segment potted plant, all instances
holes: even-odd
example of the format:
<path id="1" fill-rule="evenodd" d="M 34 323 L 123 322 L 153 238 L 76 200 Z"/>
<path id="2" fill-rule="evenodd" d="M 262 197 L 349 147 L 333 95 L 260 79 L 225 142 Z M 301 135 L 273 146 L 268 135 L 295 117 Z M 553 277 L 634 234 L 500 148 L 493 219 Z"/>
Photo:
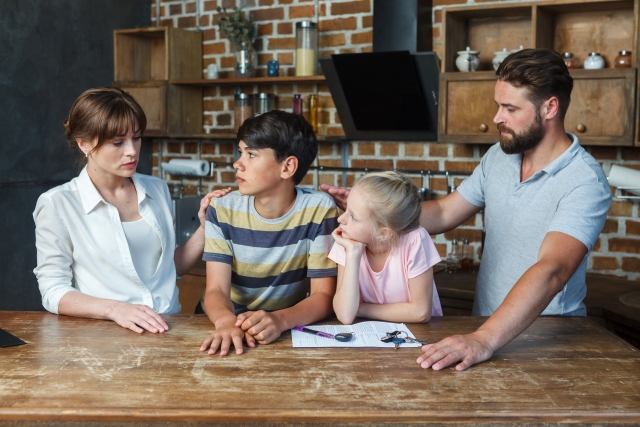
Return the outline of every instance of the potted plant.
<path id="1" fill-rule="evenodd" d="M 234 73 L 235 77 L 254 77 L 257 63 L 257 56 L 253 45 L 256 35 L 255 29 L 250 19 L 243 19 L 243 15 L 242 8 L 234 7 L 233 12 L 228 13 L 226 9 L 218 6 L 216 11 L 222 15 L 218 21 L 219 28 L 233 45 L 236 62 Z"/>

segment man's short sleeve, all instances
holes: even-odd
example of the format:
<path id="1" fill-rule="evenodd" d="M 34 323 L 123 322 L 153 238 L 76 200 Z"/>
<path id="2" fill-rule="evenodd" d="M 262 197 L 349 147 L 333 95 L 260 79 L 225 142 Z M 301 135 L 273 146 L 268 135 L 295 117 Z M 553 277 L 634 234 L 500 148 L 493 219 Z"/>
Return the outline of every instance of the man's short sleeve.
<path id="1" fill-rule="evenodd" d="M 203 261 L 213 261 L 232 264 L 233 258 L 233 253 L 229 244 L 224 234 L 223 229 L 224 223 L 219 222 L 218 214 L 215 203 L 217 199 L 213 198 L 206 212 L 205 237 L 205 244 L 203 256 Z"/>
<path id="2" fill-rule="evenodd" d="M 558 206 L 556 213 L 549 227 L 548 231 L 562 232 L 575 238 L 583 243 L 590 252 L 596 242 L 604 225 L 611 202 L 611 192 L 608 186 L 601 183 L 596 183 L 592 185 L 584 184 L 574 189 L 563 198 Z"/>
<path id="3" fill-rule="evenodd" d="M 495 144 L 483 157 L 479 165 L 474 170 L 471 176 L 463 181 L 457 189 L 458 193 L 468 202 L 476 206 L 483 208 L 485 207 L 485 192 L 484 192 L 488 163 L 494 151 L 499 148 L 499 144 Z"/>

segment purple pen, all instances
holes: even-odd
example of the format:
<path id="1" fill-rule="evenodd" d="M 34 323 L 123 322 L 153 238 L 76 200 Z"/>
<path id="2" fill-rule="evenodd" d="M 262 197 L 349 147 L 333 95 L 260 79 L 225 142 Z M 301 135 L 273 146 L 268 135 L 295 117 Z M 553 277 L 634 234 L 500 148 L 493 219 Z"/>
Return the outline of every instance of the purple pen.
<path id="1" fill-rule="evenodd" d="M 320 336 L 331 339 L 334 339 L 341 342 L 346 342 L 351 340 L 354 334 L 350 333 L 339 333 L 335 335 L 320 331 L 307 328 L 306 327 L 298 326 L 293 329 L 303 332 Z"/>

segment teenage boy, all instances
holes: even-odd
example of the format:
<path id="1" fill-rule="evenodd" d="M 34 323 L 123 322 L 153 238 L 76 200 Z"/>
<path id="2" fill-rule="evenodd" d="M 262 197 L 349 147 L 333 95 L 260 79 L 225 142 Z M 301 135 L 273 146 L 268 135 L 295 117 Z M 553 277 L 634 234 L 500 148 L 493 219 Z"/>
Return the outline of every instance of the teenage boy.
<path id="1" fill-rule="evenodd" d="M 226 356 L 233 342 L 237 354 L 243 354 L 243 338 L 249 347 L 255 347 L 255 343 L 267 344 L 277 339 L 283 331 L 323 319 L 332 313 L 332 300 L 335 292 L 337 267 L 327 256 L 333 242 L 331 234 L 337 227 L 337 209 L 331 197 L 323 193 L 297 187 L 317 154 L 318 147 L 314 131 L 302 116 L 276 110 L 245 120 L 238 132 L 240 157 L 234 164 L 239 191 L 212 200 L 207 212 L 206 237 L 203 259 L 207 261 L 206 290 L 201 305 L 216 328 L 199 349 L 214 355 L 219 348 L 221 356 Z"/>

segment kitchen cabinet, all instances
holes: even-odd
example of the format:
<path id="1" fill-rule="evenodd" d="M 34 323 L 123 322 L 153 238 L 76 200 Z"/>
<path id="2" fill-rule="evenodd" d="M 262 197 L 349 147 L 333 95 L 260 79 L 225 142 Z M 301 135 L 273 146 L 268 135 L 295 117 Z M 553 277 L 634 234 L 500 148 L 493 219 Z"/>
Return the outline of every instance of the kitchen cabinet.
<path id="1" fill-rule="evenodd" d="M 438 142 L 495 143 L 498 138 L 492 119 L 497 109 L 493 100 L 495 76 L 491 62 L 495 51 L 523 48 L 549 48 L 561 53 L 573 52 L 579 68 L 570 71 L 574 80 L 572 100 L 565 119 L 565 128 L 578 136 L 582 145 L 640 146 L 638 134 L 639 116 L 639 95 L 637 73 L 638 24 L 637 19 L 640 0 L 560 1 L 546 2 L 450 7 L 443 11 L 443 40 L 444 46 L 440 90 Z M 480 51 L 480 66 L 477 72 L 458 72 L 455 63 L 457 52 L 467 48 Z M 605 68 L 597 70 L 579 69 L 591 51 L 598 51 L 605 58 Z M 632 67 L 627 69 L 614 69 L 612 63 L 620 50 L 631 50 L 633 54 Z"/>
<path id="2" fill-rule="evenodd" d="M 169 83 L 173 79 L 197 79 L 202 77 L 202 33 L 169 27 L 153 27 L 147 28 L 114 30 L 114 79 L 113 86 L 121 88 L 131 94 L 141 106 L 147 115 L 148 123 L 145 136 L 162 136 L 172 133 L 202 133 L 202 88 L 197 86 L 180 86 Z"/>

